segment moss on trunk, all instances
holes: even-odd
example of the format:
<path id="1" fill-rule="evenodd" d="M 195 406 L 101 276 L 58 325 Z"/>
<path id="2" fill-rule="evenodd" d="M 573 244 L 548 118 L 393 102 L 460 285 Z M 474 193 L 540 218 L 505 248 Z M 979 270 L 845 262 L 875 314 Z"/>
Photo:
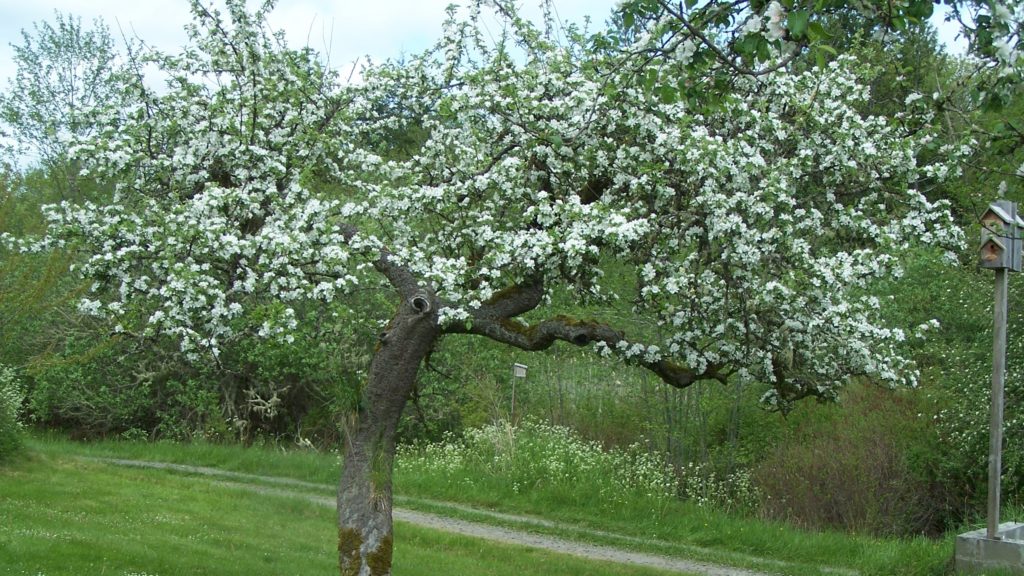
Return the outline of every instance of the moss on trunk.
<path id="1" fill-rule="evenodd" d="M 360 550 L 362 543 L 362 538 L 358 530 L 343 527 L 339 528 L 338 549 L 340 557 L 340 576 L 358 576 L 361 564 L 360 557 Z"/>
<path id="2" fill-rule="evenodd" d="M 367 556 L 366 561 L 370 571 L 370 576 L 390 576 L 393 550 L 393 535 L 387 535 L 382 540 L 376 550 L 370 552 Z"/>

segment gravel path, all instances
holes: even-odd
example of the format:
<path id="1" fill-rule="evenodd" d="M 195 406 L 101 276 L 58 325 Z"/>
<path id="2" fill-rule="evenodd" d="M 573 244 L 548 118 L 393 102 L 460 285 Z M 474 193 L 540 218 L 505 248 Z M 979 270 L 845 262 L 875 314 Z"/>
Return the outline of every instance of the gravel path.
<path id="1" fill-rule="evenodd" d="M 395 519 L 439 530 L 500 542 L 533 547 L 593 560 L 638 565 L 687 574 L 697 574 L 707 576 L 765 576 L 765 574 L 748 570 L 631 551 L 605 546 L 590 544 L 510 529 L 449 518 L 411 510 L 394 509 Z"/>
<path id="2" fill-rule="evenodd" d="M 592 544 L 520 530 L 448 517 L 396 506 L 392 511 L 395 520 L 442 531 L 504 543 L 532 547 L 592 560 L 637 565 L 685 574 L 704 576 L 771 576 L 767 573 L 667 556 L 638 552 L 602 545 Z M 88 457 L 84 459 L 120 466 L 165 470 L 209 477 L 217 484 L 266 494 L 300 498 L 323 506 L 336 507 L 335 498 L 294 490 L 298 488 L 322 492 L 331 486 L 286 478 L 249 474 L 199 466 L 121 459 Z M 397 498 L 397 501 L 420 502 L 493 518 L 503 521 L 558 529 L 563 528 L 603 537 L 611 537 L 637 543 L 660 543 L 655 541 L 623 536 L 607 532 L 584 529 L 539 518 L 491 512 L 453 503 Z M 856 576 L 857 572 L 821 566 L 822 572 L 848 576 Z M 760 561 L 778 565 L 781 573 L 785 573 L 786 563 L 756 558 Z M 706 550 L 694 547 L 694 553 Z M 756 559 L 737 555 L 744 559 Z"/>

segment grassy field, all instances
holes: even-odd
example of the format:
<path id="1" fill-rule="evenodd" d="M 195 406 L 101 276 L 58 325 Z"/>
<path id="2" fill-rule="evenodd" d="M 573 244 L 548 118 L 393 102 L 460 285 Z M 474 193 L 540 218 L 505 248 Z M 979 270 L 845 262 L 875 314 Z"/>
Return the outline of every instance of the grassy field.
<path id="1" fill-rule="evenodd" d="M 333 510 L 298 498 L 261 494 L 197 478 L 158 471 L 120 467 L 68 457 L 52 446 L 0 469 L 0 570 L 2 574 L 38 576 L 79 575 L 155 576 L 184 575 L 303 575 L 336 573 L 336 530 Z M 500 576 L 535 575 L 658 576 L 660 571 L 586 561 L 573 557 L 446 534 L 398 522 L 396 526 L 395 573 L 404 575 L 469 574 Z"/>
<path id="2" fill-rule="evenodd" d="M 108 574 L 328 574 L 333 568 L 334 512 L 298 499 L 254 494 L 196 478 L 161 471 L 126 469 L 80 460 L 72 456 L 108 456 L 211 466 L 226 470 L 286 477 L 324 484 L 326 494 L 338 475 L 338 459 L 335 455 L 230 446 L 110 442 L 82 444 L 51 438 L 30 441 L 31 457 L 0 474 L 0 566 L 10 565 L 4 555 L 19 561 L 20 575 L 100 573 L 103 566 Z M 947 573 L 952 555 L 952 539 L 882 539 L 797 530 L 789 526 L 711 513 L 677 501 L 655 512 L 641 508 L 559 506 L 555 498 L 536 493 L 508 494 L 482 484 L 474 491 L 441 480 L 400 474 L 395 480 L 400 505 L 495 524 L 511 523 L 435 502 L 441 500 L 479 506 L 508 513 L 529 514 L 575 527 L 511 526 L 603 544 L 789 574 L 819 574 L 822 566 L 869 575 L 938 575 Z M 402 524 L 396 528 L 396 574 L 436 574 L 443 565 L 452 574 L 646 574 L 654 572 L 587 563 L 566 557 L 433 532 Z"/>

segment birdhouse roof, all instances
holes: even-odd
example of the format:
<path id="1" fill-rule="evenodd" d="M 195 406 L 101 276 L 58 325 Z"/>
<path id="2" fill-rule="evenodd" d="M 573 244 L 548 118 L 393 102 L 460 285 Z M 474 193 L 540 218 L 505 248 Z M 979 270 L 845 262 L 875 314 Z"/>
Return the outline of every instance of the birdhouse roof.
<path id="1" fill-rule="evenodd" d="M 1002 207 L 996 204 L 990 204 L 987 211 L 983 214 L 981 219 L 985 220 L 990 213 L 993 214 L 1007 224 L 1015 221 Z M 1017 217 L 1016 221 L 1019 225 L 1022 221 Z"/>
<path id="2" fill-rule="evenodd" d="M 1000 240 L 995 237 L 990 237 L 982 244 L 982 248 L 991 243 L 996 245 L 999 249 L 1005 250 L 1006 248 L 1004 244 Z"/>

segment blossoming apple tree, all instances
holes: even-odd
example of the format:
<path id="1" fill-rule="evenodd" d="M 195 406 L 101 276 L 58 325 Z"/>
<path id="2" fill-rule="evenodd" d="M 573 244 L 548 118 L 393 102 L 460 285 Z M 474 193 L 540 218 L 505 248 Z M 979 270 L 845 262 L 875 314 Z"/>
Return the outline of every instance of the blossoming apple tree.
<path id="1" fill-rule="evenodd" d="M 114 330 L 143 338 L 174 338 L 186 354 L 216 357 L 227 342 L 250 337 L 287 339 L 303 302 L 345 299 L 356 286 L 385 283 L 394 293 L 394 308 L 372 358 L 357 424 L 349 435 L 338 493 L 340 573 L 389 575 L 392 545 L 391 478 L 396 426 L 424 361 L 442 337 L 484 337 L 524 350 L 543 350 L 558 342 L 585 347 L 653 372 L 678 389 L 703 381 L 761 381 L 771 386 L 763 401 L 782 410 L 801 397 L 831 398 L 846 379 L 857 375 L 888 384 L 914 384 L 917 373 L 896 350 L 906 331 L 880 322 L 878 301 L 865 290 L 877 279 L 899 276 L 899 252 L 918 242 L 955 249 L 961 238 L 944 205 L 928 202 L 926 187 L 952 172 L 946 164 L 921 164 L 917 153 L 936 144 L 915 101 L 895 119 L 862 114 L 870 68 L 844 57 L 806 73 L 733 71 L 728 93 L 710 100 L 686 96 L 694 48 L 671 58 L 648 51 L 616 49 L 607 38 L 565 29 L 562 41 L 521 18 L 504 2 L 496 7 L 506 35 L 487 41 L 477 24 L 485 7 L 475 3 L 464 22 L 452 17 L 437 47 L 405 62 L 369 67 L 359 85 L 342 86 L 310 50 L 292 50 L 264 24 L 270 2 L 251 14 L 242 0 L 229 0 L 226 16 L 195 2 L 190 44 L 178 55 L 150 55 L 166 76 L 166 87 L 153 91 L 141 80 L 126 88 L 139 95 L 132 106 L 104 110 L 102 131 L 73 147 L 86 169 L 116 185 L 113 202 L 103 205 L 67 203 L 47 208 L 51 234 L 22 247 L 71 247 L 83 255 L 78 271 L 97 282 L 81 309 L 110 318 Z M 636 320 L 620 326 L 605 319 L 570 317 L 553 304 L 567 294 L 581 302 L 629 301 Z M 646 43 L 659 34 L 657 18 L 648 24 Z M 768 15 L 767 39 L 778 41 Z"/>

